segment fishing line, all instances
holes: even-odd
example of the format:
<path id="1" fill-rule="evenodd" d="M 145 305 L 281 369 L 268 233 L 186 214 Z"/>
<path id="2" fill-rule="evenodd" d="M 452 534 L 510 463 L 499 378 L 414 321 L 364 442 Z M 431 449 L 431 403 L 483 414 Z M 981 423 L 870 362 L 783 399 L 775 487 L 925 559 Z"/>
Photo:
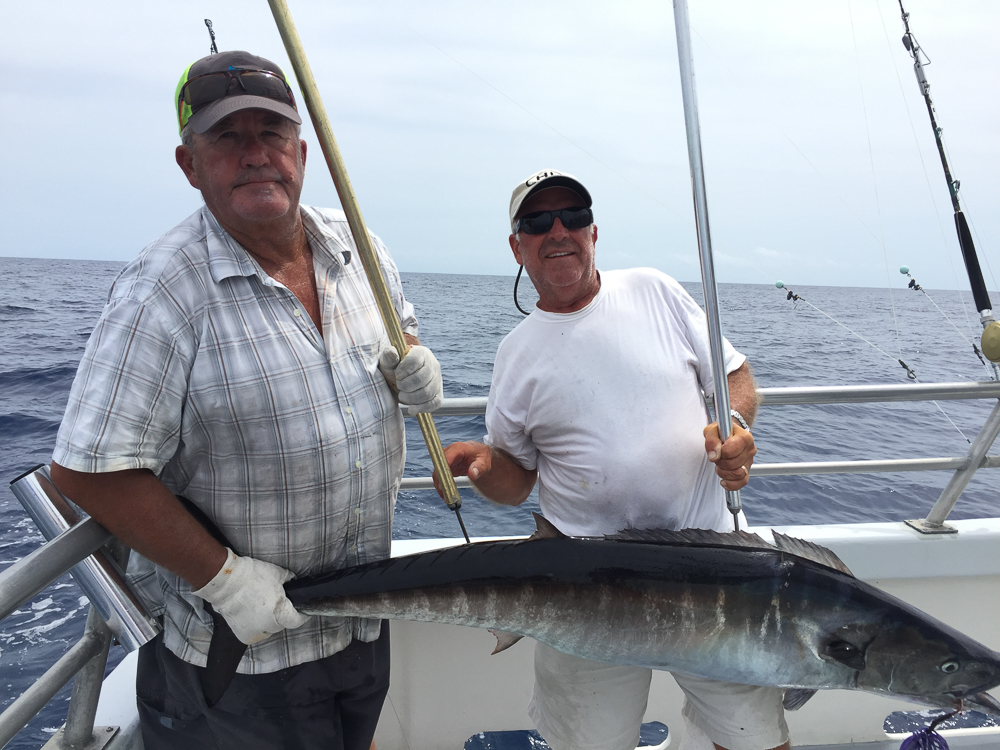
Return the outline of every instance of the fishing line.
<path id="1" fill-rule="evenodd" d="M 893 298 L 888 258 L 884 238 L 884 226 L 881 211 L 879 195 L 871 141 L 870 130 L 867 114 L 867 108 L 855 30 L 853 19 L 852 2 L 848 0 L 848 12 L 852 34 L 852 41 L 854 47 L 866 134 L 876 207 L 878 219 L 880 238 L 879 242 L 883 252 L 887 282 L 887 289 L 892 312 L 900 360 L 902 359 L 901 342 L 899 332 L 898 320 Z"/>
<path id="2" fill-rule="evenodd" d="M 803 297 L 788 289 L 780 281 L 775 284 L 778 289 L 784 289 L 788 292 L 786 299 L 791 300 L 795 304 L 801 301 L 819 313 L 823 315 L 885 356 L 901 365 L 907 371 L 907 378 L 917 383 L 921 382 L 914 371 L 903 361 L 901 353 L 898 359 L 882 349 L 843 323 L 816 306 Z M 961 428 L 951 419 L 936 400 L 931 400 L 945 418 L 959 433 L 971 445 L 971 441 Z"/>
<path id="3" fill-rule="evenodd" d="M 386 699 L 393 711 L 400 729 L 400 733 L 406 746 L 407 750 L 410 750 L 411 746 L 410 745 L 397 711 L 392 700 L 391 696 L 387 695 Z"/>
<path id="4" fill-rule="evenodd" d="M 947 420 L 959 433 L 971 446 L 971 441 L 970 439 L 947 414 L 936 400 L 932 400 L 931 403 L 933 403 Z"/>
<path id="5" fill-rule="evenodd" d="M 866 343 L 871 347 L 890 359 L 901 364 L 907 371 L 907 377 L 916 381 L 916 377 L 912 370 L 900 359 L 890 354 L 849 327 L 802 297 L 787 289 L 788 295 L 787 299 L 791 300 L 795 303 L 801 301 L 822 315 L 826 317 L 852 334 Z M 780 286 L 776 287 L 782 289 L 786 289 L 781 282 L 777 282 Z"/>
<path id="6" fill-rule="evenodd" d="M 956 331 L 964 343 L 971 343 L 974 352 L 979 360 L 987 370 L 992 380 L 993 374 L 990 367 L 984 358 L 974 338 L 970 340 L 942 309 L 938 305 L 922 286 L 918 284 L 909 271 L 908 267 L 904 266 L 899 271 L 911 279 L 908 287 L 915 291 L 922 292 L 924 296 L 938 311 L 944 318 Z M 960 302 L 960 306 L 965 309 L 961 296 L 959 291 Z"/>
<path id="7" fill-rule="evenodd" d="M 690 227 L 695 226 L 690 218 L 683 216 L 605 162 L 510 96 L 412 27 L 389 12 L 382 3 L 378 3 L 384 14 L 432 47 L 511 103 L 536 120 L 572 146 L 580 151 L 646 197 L 663 208 Z"/>
<path id="8" fill-rule="evenodd" d="M 878 244 L 879 240 L 875 233 L 837 190 L 833 187 L 831 182 L 823 173 L 809 158 L 796 143 L 781 127 L 777 122 L 765 114 L 763 117 L 775 131 L 781 134 L 802 158 L 821 179 L 823 185 L 843 206 L 847 211 L 872 237 Z M 708 43 L 693 27 L 692 32 L 707 49 L 727 71 L 736 83 L 742 88 L 749 88 L 749 84 L 736 73 L 729 65 Z"/>

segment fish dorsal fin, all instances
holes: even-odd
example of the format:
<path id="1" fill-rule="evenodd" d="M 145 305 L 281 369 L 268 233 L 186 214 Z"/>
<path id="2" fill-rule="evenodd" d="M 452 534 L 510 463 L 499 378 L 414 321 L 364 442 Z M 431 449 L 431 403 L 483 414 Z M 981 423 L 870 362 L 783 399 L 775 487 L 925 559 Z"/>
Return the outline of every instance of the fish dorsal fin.
<path id="1" fill-rule="evenodd" d="M 536 531 L 530 536 L 528 541 L 544 539 L 559 539 L 566 536 L 543 516 L 536 512 L 531 513 L 536 521 Z"/>
<path id="2" fill-rule="evenodd" d="M 834 552 L 823 546 L 804 540 L 785 535 L 772 530 L 775 544 L 780 550 L 812 561 L 824 566 L 844 573 L 853 577 L 853 574 L 846 565 Z"/>
<path id="3" fill-rule="evenodd" d="M 774 547 L 755 534 L 744 532 L 719 532 L 711 530 L 697 529 L 669 530 L 663 529 L 626 529 L 605 538 L 612 540 L 653 543 L 681 544 L 699 546 L 718 546 L 739 547 L 774 550 Z"/>

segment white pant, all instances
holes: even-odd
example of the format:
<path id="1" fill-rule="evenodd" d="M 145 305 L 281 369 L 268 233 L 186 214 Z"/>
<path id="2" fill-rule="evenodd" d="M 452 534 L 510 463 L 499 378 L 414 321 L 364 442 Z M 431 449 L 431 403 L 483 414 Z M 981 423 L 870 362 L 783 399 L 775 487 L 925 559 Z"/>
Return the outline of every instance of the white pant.
<path id="1" fill-rule="evenodd" d="M 553 750 L 633 750 L 638 743 L 641 723 L 647 704 L 652 671 L 644 668 L 607 664 L 565 654 L 538 642 L 535 651 L 535 689 L 527 712 L 538 730 Z M 725 683 L 682 675 L 673 675 L 685 695 L 683 716 L 714 742 L 730 750 L 766 750 L 779 746 L 789 739 L 783 712 L 781 689 Z"/>

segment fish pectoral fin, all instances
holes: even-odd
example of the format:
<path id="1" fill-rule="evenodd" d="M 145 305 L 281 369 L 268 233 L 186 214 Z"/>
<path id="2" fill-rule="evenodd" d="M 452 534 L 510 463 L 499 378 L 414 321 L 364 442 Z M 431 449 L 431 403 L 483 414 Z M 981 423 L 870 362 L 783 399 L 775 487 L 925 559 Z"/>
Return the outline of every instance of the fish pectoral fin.
<path id="1" fill-rule="evenodd" d="M 862 650 L 853 644 L 843 640 L 832 640 L 824 646 L 820 655 L 827 657 L 859 672 L 866 670 L 866 663 L 865 656 Z"/>
<path id="2" fill-rule="evenodd" d="M 780 550 L 812 561 L 824 566 L 844 573 L 853 577 L 853 574 L 842 560 L 831 550 L 815 543 L 782 534 L 772 530 L 775 544 Z"/>
<path id="3" fill-rule="evenodd" d="M 785 709 L 790 711 L 794 711 L 800 708 L 817 693 L 817 689 L 792 688 L 794 689 L 785 689 L 782 703 Z"/>
<path id="4" fill-rule="evenodd" d="M 489 632 L 495 636 L 497 640 L 497 644 L 491 655 L 494 655 L 507 649 L 523 638 L 523 636 L 499 630 L 490 629 Z"/>
<path id="5" fill-rule="evenodd" d="M 566 536 L 549 521 L 543 516 L 536 512 L 531 513 L 536 521 L 536 531 L 529 537 L 528 541 L 544 539 L 560 539 Z"/>

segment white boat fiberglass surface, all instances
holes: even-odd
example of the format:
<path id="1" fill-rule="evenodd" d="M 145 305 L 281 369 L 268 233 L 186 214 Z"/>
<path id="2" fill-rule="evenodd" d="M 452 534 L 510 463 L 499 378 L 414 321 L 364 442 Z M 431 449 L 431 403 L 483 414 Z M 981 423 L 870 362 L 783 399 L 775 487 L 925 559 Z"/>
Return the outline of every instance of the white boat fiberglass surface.
<path id="1" fill-rule="evenodd" d="M 0 736 L 9 739 L 74 674 L 78 676 L 66 726 L 48 743 L 51 747 L 140 748 L 134 699 L 135 648 L 157 629 L 122 585 L 118 563 L 124 553 L 103 529 L 81 515 L 53 489 L 43 470 L 20 477 L 14 489 L 48 539 L 58 539 L 0 574 L 0 612 L 4 617 L 75 563 L 74 576 L 94 606 L 83 638 L 44 676 L 0 716 Z M 991 414 L 966 456 L 868 461 L 835 461 L 805 465 L 756 464 L 751 476 L 941 469 L 954 470 L 954 477 L 927 518 L 910 523 L 836 524 L 776 527 L 772 530 L 829 547 L 861 578 L 929 613 L 995 650 L 1000 650 L 1000 518 L 945 520 L 975 470 L 1000 466 L 1000 458 L 987 455 L 1000 429 L 1000 405 Z M 392 627 L 393 684 L 375 738 L 380 750 L 457 748 L 479 732 L 526 729 L 525 710 L 532 684 L 532 648 L 523 643 L 493 657 L 494 637 L 483 631 L 446 625 L 395 621 Z M 824 691 L 788 717 L 794 742 L 799 746 L 871 743 L 893 745 L 899 741 L 884 729 L 886 716 L 895 711 L 913 712 L 914 706 L 891 699 L 847 691 Z M 986 381 L 931 385 L 840 388 L 767 388 L 762 391 L 764 409 L 784 404 L 861 402 L 967 398 L 997 399 L 1000 383 Z M 681 736 L 680 691 L 666 673 L 655 673 L 646 719 L 664 722 Z M 996 727 L 944 730 L 955 747 L 1000 746 Z M 394 541 L 392 555 L 400 556 L 461 543 L 461 538 Z M 112 632 L 122 645 L 133 651 L 102 684 L 101 679 Z M 485 399 L 449 399 L 439 414 L 482 414 Z M 405 489 L 428 489 L 429 479 L 405 481 Z M 986 324 L 989 308 L 975 300 Z M 772 528 L 750 529 L 769 539 Z M 951 193 L 957 210 L 957 181 Z"/>

